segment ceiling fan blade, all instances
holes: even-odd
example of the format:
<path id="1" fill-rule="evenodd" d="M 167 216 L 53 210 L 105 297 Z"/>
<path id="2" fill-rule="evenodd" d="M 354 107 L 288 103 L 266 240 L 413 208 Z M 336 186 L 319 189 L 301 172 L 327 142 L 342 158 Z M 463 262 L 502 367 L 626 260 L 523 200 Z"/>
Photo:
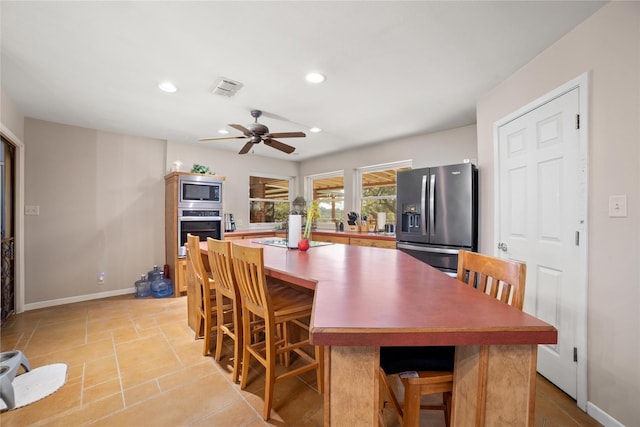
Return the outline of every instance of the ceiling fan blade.
<path id="1" fill-rule="evenodd" d="M 202 138 L 198 140 L 202 142 L 210 141 L 223 140 L 240 139 L 244 139 L 247 137 L 245 136 L 236 136 L 234 137 L 224 137 L 206 138 Z"/>
<path id="2" fill-rule="evenodd" d="M 250 130 L 243 126 L 238 124 L 229 124 L 229 126 L 241 132 L 246 135 L 251 135 L 252 133 Z"/>
<path id="3" fill-rule="evenodd" d="M 284 132 L 282 133 L 270 133 L 267 137 L 274 138 L 283 138 L 302 137 L 306 137 L 306 134 L 302 132 Z"/>
<path id="4" fill-rule="evenodd" d="M 242 148 L 239 152 L 238 154 L 245 154 L 248 152 L 249 152 L 253 145 L 253 143 L 252 141 L 248 141 Z"/>
<path id="5" fill-rule="evenodd" d="M 289 154 L 293 153 L 295 149 L 296 148 L 276 140 L 269 138 L 263 140 L 263 142 L 267 145 L 271 147 Z"/>

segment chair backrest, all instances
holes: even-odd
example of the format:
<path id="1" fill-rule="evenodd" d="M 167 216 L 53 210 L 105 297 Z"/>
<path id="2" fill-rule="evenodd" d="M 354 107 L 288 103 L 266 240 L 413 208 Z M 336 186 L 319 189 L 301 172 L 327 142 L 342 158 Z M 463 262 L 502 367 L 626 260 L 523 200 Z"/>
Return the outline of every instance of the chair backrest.
<path id="1" fill-rule="evenodd" d="M 210 292 L 209 279 L 205 269 L 200 250 L 200 241 L 198 236 L 189 234 L 187 236 L 187 262 L 191 267 L 196 280 L 196 287 L 202 300 L 202 305 L 205 307 L 210 306 L 209 299 L 210 301 Z"/>
<path id="2" fill-rule="evenodd" d="M 466 251 L 460 251 L 458 255 L 458 262 L 457 279 L 486 293 L 497 299 L 522 310 L 524 301 L 526 274 L 526 264 Z"/>
<path id="3" fill-rule="evenodd" d="M 211 238 L 207 238 L 208 256 L 210 266 L 216 286 L 216 290 L 221 292 L 225 296 L 239 301 L 239 289 L 235 281 L 233 270 L 231 250 L 231 243 L 228 241 L 222 241 Z"/>
<path id="4" fill-rule="evenodd" d="M 270 311 L 271 303 L 269 294 L 267 290 L 265 273 L 264 272 L 264 261 L 263 248 L 243 246 L 233 243 L 232 256 L 234 273 L 241 295 L 243 307 L 260 317 L 267 320 L 270 316 Z"/>

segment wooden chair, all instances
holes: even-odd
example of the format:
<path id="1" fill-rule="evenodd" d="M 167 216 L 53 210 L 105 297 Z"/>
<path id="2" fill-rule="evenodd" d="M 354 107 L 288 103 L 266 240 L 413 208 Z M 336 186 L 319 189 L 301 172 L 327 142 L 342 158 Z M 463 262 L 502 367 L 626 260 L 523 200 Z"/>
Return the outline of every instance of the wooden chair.
<path id="1" fill-rule="evenodd" d="M 217 324 L 215 360 L 219 361 L 221 357 L 222 343 L 225 335 L 231 338 L 234 342 L 233 359 L 233 381 L 238 383 L 240 371 L 240 363 L 242 355 L 242 344 L 243 340 L 242 333 L 241 299 L 239 287 L 237 285 L 233 270 L 231 251 L 231 245 L 229 241 L 223 241 L 207 238 L 208 258 L 215 285 L 217 313 Z M 225 307 L 230 307 L 231 321 L 225 322 Z"/>
<path id="2" fill-rule="evenodd" d="M 403 427 L 418 427 L 421 409 L 444 409 L 445 423 L 449 427 L 451 412 L 451 396 L 453 388 L 453 362 L 455 347 L 383 347 L 380 354 L 381 362 L 379 373 L 383 398 L 381 408 L 388 407 L 394 408 Z M 460 251 L 458 257 L 457 279 L 483 292 L 520 310 L 523 306 L 526 275 L 526 268 L 525 264 L 502 259 L 467 251 Z M 398 375 L 404 388 L 404 406 L 400 403 L 388 380 L 392 375 Z M 443 393 L 443 403 L 439 405 L 421 405 L 421 396 Z M 384 400 L 386 394 L 390 398 L 388 402 Z"/>
<path id="3" fill-rule="evenodd" d="M 196 283 L 195 287 L 198 293 L 197 302 L 198 326 L 195 332 L 197 340 L 202 335 L 204 339 L 203 348 L 203 355 L 207 356 L 210 352 L 211 340 L 211 333 L 216 331 L 217 317 L 217 309 L 215 297 L 215 290 L 212 295 L 211 290 L 215 286 L 212 278 L 205 269 L 201 254 L 199 245 L 200 241 L 198 236 L 187 234 L 187 265 L 193 272 Z"/>
<path id="4" fill-rule="evenodd" d="M 288 330 L 291 324 L 299 325 L 304 336 L 304 330 L 308 331 L 313 299 L 311 295 L 284 285 L 267 285 L 264 269 L 263 248 L 243 246 L 233 243 L 232 256 L 234 273 L 241 293 L 243 333 L 243 353 L 242 360 L 241 389 L 246 387 L 251 355 L 266 368 L 266 374 L 263 418 L 268 421 L 271 410 L 275 382 L 316 369 L 318 389 L 321 394 L 323 390 L 323 379 L 322 348 L 314 347 L 315 357 L 309 356 L 302 347 L 310 345 L 308 335 L 292 343 L 292 335 Z M 300 357 L 305 364 L 297 368 L 288 370 L 280 375 L 276 375 L 275 363 L 278 356 L 293 352 Z M 259 340 L 256 335 L 251 333 L 251 315 L 264 320 L 264 332 Z"/>

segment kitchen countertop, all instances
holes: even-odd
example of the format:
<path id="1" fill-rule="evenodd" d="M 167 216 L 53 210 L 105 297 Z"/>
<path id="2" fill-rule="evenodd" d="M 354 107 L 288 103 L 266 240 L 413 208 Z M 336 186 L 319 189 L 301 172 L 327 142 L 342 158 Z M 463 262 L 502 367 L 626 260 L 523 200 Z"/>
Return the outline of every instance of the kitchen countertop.
<path id="1" fill-rule="evenodd" d="M 376 233 L 349 231 L 337 231 L 325 229 L 311 231 L 312 237 L 314 234 L 323 235 L 350 237 L 355 237 L 373 239 L 395 241 L 396 237 L 395 233 L 386 233 L 382 232 Z M 260 230 L 239 230 L 232 232 L 225 232 L 224 235 L 231 237 L 243 237 L 260 236 L 266 233 L 279 233 L 286 234 L 286 230 L 280 229 L 262 229 Z"/>

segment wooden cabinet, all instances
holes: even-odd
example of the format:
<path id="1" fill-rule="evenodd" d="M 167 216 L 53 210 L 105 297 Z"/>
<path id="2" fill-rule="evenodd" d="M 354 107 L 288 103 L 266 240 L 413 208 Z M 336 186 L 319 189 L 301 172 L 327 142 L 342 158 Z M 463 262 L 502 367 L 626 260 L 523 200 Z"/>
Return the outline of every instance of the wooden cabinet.
<path id="1" fill-rule="evenodd" d="M 181 258 L 177 260 L 176 277 L 176 281 L 175 279 L 177 294 L 187 291 L 186 273 L 187 267 L 187 262 L 185 258 Z"/>
<path id="2" fill-rule="evenodd" d="M 326 242 L 345 244 L 349 244 L 349 237 L 343 236 L 335 236 L 324 234 L 320 234 L 312 233 L 311 237 L 313 241 Z"/>
<path id="3" fill-rule="evenodd" d="M 182 258 L 178 258 L 178 196 L 179 186 L 178 181 L 180 175 L 201 175 L 182 172 L 173 172 L 165 176 L 165 262 L 169 267 L 169 276 L 173 282 L 174 288 L 174 296 L 178 296 L 183 292 L 187 292 L 187 286 L 185 283 L 186 277 L 185 273 L 186 269 L 186 259 Z M 225 179 L 225 176 L 214 176 L 221 179 Z"/>
<path id="4" fill-rule="evenodd" d="M 224 234 L 224 240 L 228 240 L 230 241 L 234 240 L 247 239 L 253 239 L 271 237 L 275 237 L 277 233 L 276 231 L 243 231 L 241 232 L 230 232 Z"/>
<path id="5" fill-rule="evenodd" d="M 396 248 L 396 244 L 395 240 L 387 240 L 368 238 L 359 238 L 351 237 L 349 240 L 349 244 L 353 245 L 383 248 L 394 249 Z"/>
<path id="6" fill-rule="evenodd" d="M 165 261 L 169 268 L 169 276 L 173 282 L 174 288 L 174 295 L 177 296 L 186 289 L 182 289 L 184 280 L 181 280 L 177 273 L 178 269 L 177 245 L 178 238 L 177 234 L 178 222 L 178 214 L 177 210 L 178 196 L 178 173 L 171 173 L 165 177 Z"/>

